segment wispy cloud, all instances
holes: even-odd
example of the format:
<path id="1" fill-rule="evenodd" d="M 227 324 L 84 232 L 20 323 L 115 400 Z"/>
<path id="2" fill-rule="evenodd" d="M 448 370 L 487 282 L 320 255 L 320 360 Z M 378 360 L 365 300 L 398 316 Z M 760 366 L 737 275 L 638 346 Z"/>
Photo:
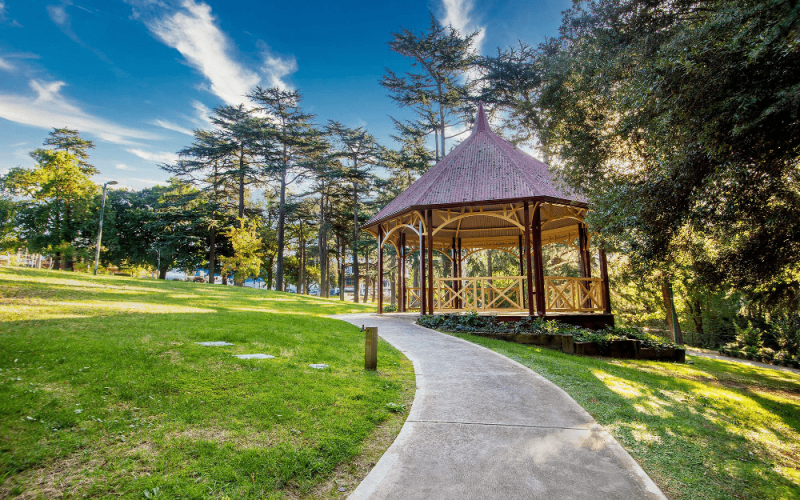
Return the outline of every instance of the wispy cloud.
<path id="1" fill-rule="evenodd" d="M 75 42 L 95 53 L 95 55 L 105 62 L 111 64 L 111 62 L 105 54 L 85 43 L 73 30 L 71 24 L 71 18 L 66 9 L 69 6 L 73 5 L 70 0 L 62 0 L 62 3 L 57 5 L 47 5 L 46 9 L 50 18 L 59 28 L 62 32 Z"/>
<path id="2" fill-rule="evenodd" d="M 186 135 L 193 136 L 193 131 L 189 129 L 169 121 L 158 119 L 151 122 L 152 124 L 160 127 L 165 129 L 181 133 Z"/>
<path id="3" fill-rule="evenodd" d="M 115 165 L 115 169 L 119 170 L 128 171 L 136 171 L 136 169 L 125 164 L 121 163 Z"/>
<path id="4" fill-rule="evenodd" d="M 14 68 L 14 66 L 6 60 L 4 58 L 0 57 L 0 69 L 8 71 L 12 71 Z"/>
<path id="5" fill-rule="evenodd" d="M 152 152 L 136 148 L 128 148 L 125 150 L 145 160 L 157 163 L 167 163 L 165 164 L 173 163 L 178 160 L 178 155 L 170 152 Z"/>
<path id="6" fill-rule="evenodd" d="M 208 90 L 229 104 L 239 104 L 246 100 L 244 96 L 256 85 L 261 84 L 283 88 L 287 86 L 284 78 L 298 69 L 295 59 L 276 55 L 262 43 L 260 47 L 263 63 L 260 68 L 253 69 L 237 60 L 235 45 L 228 35 L 221 30 L 217 19 L 212 13 L 211 7 L 202 1 L 184 0 L 178 9 L 167 8 L 163 3 L 149 0 L 127 0 L 134 8 L 134 17 L 142 20 L 157 39 L 181 53 L 187 63 L 202 73 L 208 84 Z"/>
<path id="7" fill-rule="evenodd" d="M 485 36 L 485 27 L 478 25 L 472 17 L 472 11 L 474 7 L 474 0 L 442 0 L 442 5 L 444 9 L 444 15 L 439 21 L 445 26 L 451 26 L 461 34 L 464 35 L 478 31 L 478 33 L 474 40 L 474 47 L 476 52 L 480 53 Z"/>
<path id="8" fill-rule="evenodd" d="M 195 123 L 199 125 L 199 128 L 208 127 L 212 126 L 211 115 L 211 110 L 205 105 L 201 101 L 193 100 L 192 105 L 195 110 L 197 117 Z"/>
<path id="9" fill-rule="evenodd" d="M 154 140 L 160 138 L 155 134 L 119 125 L 86 112 L 77 105 L 69 102 L 60 92 L 65 85 L 64 81 L 52 81 L 30 80 L 29 84 L 35 95 L 6 94 L 0 96 L 0 117 L 17 123 L 45 129 L 68 126 L 115 144 L 136 145 L 135 139 Z"/>
<path id="10" fill-rule="evenodd" d="M 4 1 L 0 0 L 0 21 L 1 21 L 5 20 L 6 14 L 6 6 Z"/>

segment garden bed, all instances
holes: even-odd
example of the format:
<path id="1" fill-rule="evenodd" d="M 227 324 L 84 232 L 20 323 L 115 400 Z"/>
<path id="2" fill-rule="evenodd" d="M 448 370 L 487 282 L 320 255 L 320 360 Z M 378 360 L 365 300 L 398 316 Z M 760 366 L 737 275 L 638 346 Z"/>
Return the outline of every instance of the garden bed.
<path id="1" fill-rule="evenodd" d="M 491 317 L 483 317 L 476 314 L 442 314 L 444 315 L 423 316 L 416 322 L 422 326 L 447 332 L 468 333 L 483 337 L 529 345 L 535 345 L 568 353 L 587 356 L 603 356 L 622 359 L 638 359 L 685 363 L 685 349 L 675 344 L 645 332 L 638 328 L 622 328 L 608 327 L 600 331 L 595 331 L 558 322 L 527 318 L 516 322 L 499 322 Z"/>

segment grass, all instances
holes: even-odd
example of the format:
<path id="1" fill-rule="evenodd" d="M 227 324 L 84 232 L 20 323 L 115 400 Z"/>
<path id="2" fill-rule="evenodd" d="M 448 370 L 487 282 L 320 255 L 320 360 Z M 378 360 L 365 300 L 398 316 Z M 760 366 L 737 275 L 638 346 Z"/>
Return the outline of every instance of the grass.
<path id="1" fill-rule="evenodd" d="M 379 451 L 369 441 L 376 436 L 386 448 L 406 417 L 392 411 L 392 404 L 411 404 L 414 380 L 411 363 L 388 344 L 380 342 L 378 373 L 363 370 L 363 336 L 356 327 L 323 315 L 368 310 L 363 306 L 304 296 L 240 288 L 4 268 L 0 270 L 0 498 L 103 497 L 146 498 L 292 498 L 341 497 L 340 484 L 350 492 Z M 231 356 L 240 353 L 266 353 L 277 357 L 269 360 L 241 360 Z M 197 341 L 228 341 L 232 347 L 202 347 Z M 317 371 L 307 365 L 323 362 L 331 367 Z"/>
<path id="2" fill-rule="evenodd" d="M 633 360 L 617 360 L 576 356 L 527 345 L 522 345 L 465 334 L 451 334 L 489 348 L 527 366 L 565 390 L 621 443 L 670 499 L 800 499 L 800 374 L 698 357 L 686 356 L 692 365 Z"/>

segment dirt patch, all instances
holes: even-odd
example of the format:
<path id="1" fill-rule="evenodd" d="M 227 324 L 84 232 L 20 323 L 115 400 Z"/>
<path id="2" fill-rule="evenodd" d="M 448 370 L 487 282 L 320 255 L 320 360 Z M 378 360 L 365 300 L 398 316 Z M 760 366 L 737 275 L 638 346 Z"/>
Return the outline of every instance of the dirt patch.
<path id="1" fill-rule="evenodd" d="M 192 427 L 166 435 L 167 439 L 172 440 L 181 439 L 193 441 L 204 441 L 213 442 L 221 444 L 231 444 L 238 450 L 265 448 L 272 446 L 277 442 L 285 442 L 287 439 L 280 439 L 272 433 L 260 431 L 256 431 L 234 432 L 229 430 L 216 427 Z"/>

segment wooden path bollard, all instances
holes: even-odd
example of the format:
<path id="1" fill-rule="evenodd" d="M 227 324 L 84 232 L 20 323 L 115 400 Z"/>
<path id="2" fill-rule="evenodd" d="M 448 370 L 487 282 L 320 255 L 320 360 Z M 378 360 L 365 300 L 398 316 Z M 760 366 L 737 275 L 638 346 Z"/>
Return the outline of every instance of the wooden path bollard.
<path id="1" fill-rule="evenodd" d="M 365 335 L 365 369 L 370 370 L 377 370 L 377 358 L 378 336 L 378 327 L 364 327 Z"/>

